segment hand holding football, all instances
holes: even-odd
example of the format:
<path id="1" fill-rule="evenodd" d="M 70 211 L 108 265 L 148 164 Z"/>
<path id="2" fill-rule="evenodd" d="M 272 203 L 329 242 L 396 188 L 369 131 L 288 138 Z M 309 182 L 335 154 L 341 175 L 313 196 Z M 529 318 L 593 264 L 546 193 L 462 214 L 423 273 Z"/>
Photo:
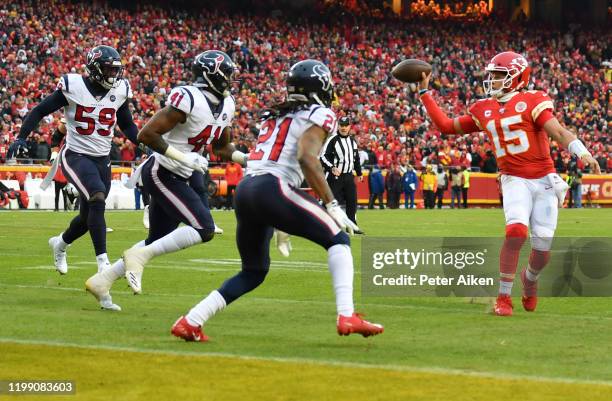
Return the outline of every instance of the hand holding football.
<path id="1" fill-rule="evenodd" d="M 432 70 L 432 66 L 428 63 L 424 61 L 416 59 L 407 59 L 402 61 L 398 64 L 392 69 L 391 74 L 397 79 L 403 82 L 410 83 L 417 83 L 423 80 L 422 73 L 425 73 L 427 76 Z"/>

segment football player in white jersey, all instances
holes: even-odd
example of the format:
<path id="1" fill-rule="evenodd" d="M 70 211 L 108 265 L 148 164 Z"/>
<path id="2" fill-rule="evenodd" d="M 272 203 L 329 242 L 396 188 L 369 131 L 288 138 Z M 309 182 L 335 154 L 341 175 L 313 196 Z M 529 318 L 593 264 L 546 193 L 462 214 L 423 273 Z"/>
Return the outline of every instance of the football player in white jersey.
<path id="1" fill-rule="evenodd" d="M 225 160 L 232 160 L 246 166 L 247 155 L 237 150 L 230 141 L 230 128 L 235 110 L 235 101 L 229 93 L 235 68 L 233 61 L 226 53 L 216 50 L 208 50 L 196 56 L 192 67 L 194 82 L 190 85 L 176 87 L 170 93 L 166 107 L 156 113 L 138 134 L 138 139 L 155 151 L 131 179 L 137 180 L 139 173 L 145 188 L 150 193 L 150 205 L 149 209 L 150 225 L 148 237 L 123 253 L 123 260 L 119 260 L 109 269 L 92 276 L 86 283 L 87 289 L 99 300 L 108 298 L 111 284 L 124 275 L 136 295 L 142 292 L 141 280 L 144 266 L 151 258 L 209 241 L 214 237 L 215 226 L 209 208 L 202 201 L 199 195 L 188 182 L 194 170 L 201 173 L 207 168 L 207 160 L 201 155 L 204 148 L 210 143 L 214 153 Z M 181 222 L 185 226 L 178 227 Z"/>
<path id="2" fill-rule="evenodd" d="M 55 92 L 46 98 L 29 113 L 21 128 L 17 142 L 22 143 L 35 128 L 43 117 L 63 108 L 66 121 L 66 142 L 60 153 L 60 164 L 67 179 L 78 189 L 80 196 L 80 211 L 63 233 L 48 240 L 53 251 L 56 270 L 62 274 L 67 274 L 66 247 L 89 231 L 94 247 L 99 271 L 110 267 L 106 249 L 105 199 L 110 189 L 111 173 L 109 153 L 116 123 L 130 140 L 135 143 L 138 130 L 132 119 L 128 104 L 132 94 L 129 82 L 122 78 L 124 68 L 122 64 L 120 54 L 112 47 L 101 45 L 90 50 L 87 55 L 86 66 L 87 76 L 76 74 L 67 74 L 62 76 Z"/>
<path id="3" fill-rule="evenodd" d="M 207 341 L 208 337 L 202 332 L 202 325 L 231 302 L 259 286 L 265 278 L 270 266 L 269 247 L 274 227 L 288 234 L 304 237 L 324 247 L 328 253 L 328 261 L 335 291 L 338 317 L 336 330 L 341 336 L 356 333 L 368 336 L 383 333 L 383 326 L 365 321 L 360 314 L 354 312 L 353 297 L 353 262 L 347 230 L 351 233 L 358 228 L 347 216 L 335 199 L 326 181 L 319 158 L 320 151 L 328 135 L 336 130 L 336 117 L 330 106 L 334 95 L 331 73 L 322 62 L 314 60 L 304 60 L 292 66 L 287 77 L 287 101 L 273 107 L 261 127 L 256 148 L 249 156 L 249 169 L 246 176 L 237 187 L 235 198 L 235 211 L 237 219 L 237 244 L 242 261 L 241 271 L 191 309 L 188 314 L 179 318 L 172 327 L 172 334 L 187 341 Z M 304 177 L 326 206 L 320 206 L 316 199 L 299 189 Z"/>

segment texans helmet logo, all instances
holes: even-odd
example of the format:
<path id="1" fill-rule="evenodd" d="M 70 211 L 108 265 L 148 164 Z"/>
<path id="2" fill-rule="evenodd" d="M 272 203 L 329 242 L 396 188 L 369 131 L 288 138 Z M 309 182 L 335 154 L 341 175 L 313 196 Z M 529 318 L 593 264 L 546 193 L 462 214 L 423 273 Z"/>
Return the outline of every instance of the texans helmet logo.
<path id="1" fill-rule="evenodd" d="M 313 77 L 317 77 L 320 80 L 323 85 L 321 89 L 325 91 L 329 90 L 332 84 L 331 79 L 331 75 L 328 69 L 324 66 L 320 64 L 313 66 L 313 70 L 314 74 L 310 75 Z"/>
<path id="2" fill-rule="evenodd" d="M 101 50 L 93 50 L 89 52 L 87 58 L 88 60 L 88 64 L 91 63 L 102 56 L 102 54 Z"/>
<path id="3" fill-rule="evenodd" d="M 206 55 L 201 58 L 198 61 L 204 70 L 205 69 L 209 74 L 213 74 L 219 72 L 219 69 L 224 59 L 223 55 L 218 55 L 213 58 L 207 58 Z"/>

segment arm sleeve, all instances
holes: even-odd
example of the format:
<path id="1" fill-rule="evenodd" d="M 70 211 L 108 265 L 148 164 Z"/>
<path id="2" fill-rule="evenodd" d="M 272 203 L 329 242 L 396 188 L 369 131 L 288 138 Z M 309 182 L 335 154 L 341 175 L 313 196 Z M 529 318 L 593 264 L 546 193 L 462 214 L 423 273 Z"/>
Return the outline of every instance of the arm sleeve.
<path id="1" fill-rule="evenodd" d="M 325 171 L 329 172 L 334 166 L 333 162 L 334 158 L 334 150 L 335 144 L 337 140 L 337 136 L 333 136 L 327 143 L 325 150 L 320 159 L 322 164 Z"/>
<path id="2" fill-rule="evenodd" d="M 68 105 L 68 102 L 61 90 L 56 90 L 51 95 L 46 98 L 33 109 L 30 112 L 25 119 L 20 130 L 19 138 L 26 139 L 31 132 L 36 128 L 43 117 L 56 111 L 63 107 Z"/>
<path id="3" fill-rule="evenodd" d="M 61 142 L 65 135 L 57 129 L 56 129 L 52 135 L 51 140 L 51 147 L 55 147 L 59 146 Z"/>
<path id="4" fill-rule="evenodd" d="M 137 137 L 138 133 L 138 129 L 133 121 L 131 113 L 128 104 L 128 100 L 121 105 L 117 112 L 117 121 L 119 126 L 121 130 L 132 143 L 138 144 Z"/>
<path id="5" fill-rule="evenodd" d="M 451 135 L 475 132 L 480 131 L 470 115 L 465 115 L 457 118 L 458 119 L 462 132 L 457 132 L 454 125 L 454 120 L 450 118 L 441 110 L 432 96 L 427 92 L 420 97 L 420 98 L 427 111 L 428 114 L 438 129 L 444 134 Z"/>

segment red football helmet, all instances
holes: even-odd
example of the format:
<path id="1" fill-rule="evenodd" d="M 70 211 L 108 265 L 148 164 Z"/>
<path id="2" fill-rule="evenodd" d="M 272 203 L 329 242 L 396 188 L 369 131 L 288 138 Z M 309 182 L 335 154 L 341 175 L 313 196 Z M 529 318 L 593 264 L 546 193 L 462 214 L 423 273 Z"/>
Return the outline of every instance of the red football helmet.
<path id="1" fill-rule="evenodd" d="M 499 97 L 506 93 L 518 90 L 528 85 L 531 69 L 525 57 L 515 52 L 503 52 L 494 56 L 485 69 L 488 74 L 486 79 L 483 82 L 485 93 L 489 96 Z M 493 72 L 502 72 L 506 74 L 504 78 L 499 79 L 495 79 Z M 501 88 L 493 89 L 494 82 L 502 82 Z"/>

